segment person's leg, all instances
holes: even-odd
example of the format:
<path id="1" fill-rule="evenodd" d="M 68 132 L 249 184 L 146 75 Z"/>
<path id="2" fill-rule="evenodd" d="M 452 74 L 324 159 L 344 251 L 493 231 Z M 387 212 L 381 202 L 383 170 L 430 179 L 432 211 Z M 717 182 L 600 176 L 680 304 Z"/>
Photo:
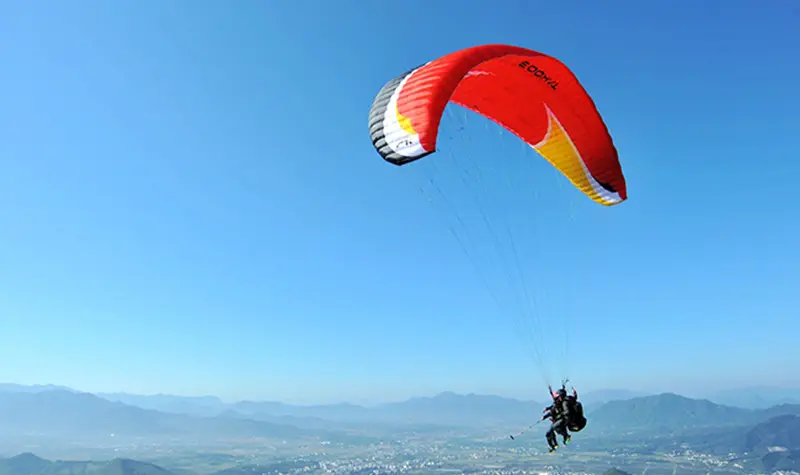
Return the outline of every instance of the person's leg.
<path id="1" fill-rule="evenodd" d="M 566 421 L 563 417 L 554 422 L 553 427 L 555 432 L 562 436 L 563 442 L 566 443 L 569 441 L 570 437 L 567 431 L 566 425 Z"/>
<path id="2" fill-rule="evenodd" d="M 554 425 L 551 425 L 550 429 L 547 431 L 546 436 L 547 443 L 551 450 L 555 450 L 557 446 L 557 442 L 556 433 L 554 427 Z"/>

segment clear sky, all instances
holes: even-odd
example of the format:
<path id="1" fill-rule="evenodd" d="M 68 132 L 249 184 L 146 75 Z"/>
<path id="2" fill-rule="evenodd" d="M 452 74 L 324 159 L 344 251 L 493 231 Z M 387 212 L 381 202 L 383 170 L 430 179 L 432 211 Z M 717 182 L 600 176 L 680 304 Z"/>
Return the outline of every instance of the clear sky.
<path id="1" fill-rule="evenodd" d="M 526 243 L 538 260 L 522 262 L 535 282 L 543 331 L 571 321 L 569 375 L 581 389 L 620 387 L 684 392 L 760 384 L 800 385 L 800 344 L 800 216 L 798 142 L 800 11 L 795 0 L 678 2 L 590 1 L 304 1 L 177 2 L 84 0 L 77 2 L 6 1 L 0 12 L 0 381 L 62 384 L 90 391 L 195 394 L 305 402 L 390 400 L 448 390 L 530 397 L 542 393 L 538 369 L 446 226 L 402 169 L 381 161 L 367 134 L 367 110 L 379 88 L 396 74 L 453 50 L 484 43 L 516 44 L 552 54 L 570 66 L 594 98 L 614 137 L 628 183 L 629 201 L 612 209 L 593 204 L 548 169 L 545 162 L 470 118 L 467 135 L 480 155 L 530 157 L 538 200 L 527 215 L 540 232 Z M 472 149 L 456 138 L 440 144 Z"/>

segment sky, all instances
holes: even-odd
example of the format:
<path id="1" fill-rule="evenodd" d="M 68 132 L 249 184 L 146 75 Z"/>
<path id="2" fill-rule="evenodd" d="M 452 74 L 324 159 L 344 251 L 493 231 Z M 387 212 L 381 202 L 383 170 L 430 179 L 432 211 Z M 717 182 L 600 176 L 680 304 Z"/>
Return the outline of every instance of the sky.
<path id="1" fill-rule="evenodd" d="M 266 399 L 300 403 L 387 401 L 448 390 L 534 398 L 542 393 L 543 375 L 566 376 L 580 389 L 625 388 L 688 393 L 751 385 L 800 386 L 799 330 L 800 232 L 797 153 L 800 8 L 794 1 L 610 2 L 452 1 L 423 2 L 299 1 L 179 2 L 86 0 L 79 2 L 6 1 L 0 13 L 0 381 L 27 384 L 60 384 L 87 391 L 218 395 L 224 399 Z M 484 43 L 515 44 L 551 54 L 568 65 L 594 99 L 615 141 L 628 185 L 629 201 L 608 209 L 586 199 L 536 155 L 474 117 L 440 132 L 440 150 L 418 167 L 395 167 L 381 160 L 369 140 L 366 112 L 382 85 L 405 70 L 455 50 Z M 548 343 L 550 363 L 538 365 L 513 322 L 527 313 L 499 306 L 439 211 L 421 190 L 431 176 L 456 177 L 459 150 L 509 161 L 497 171 L 525 181 L 534 198 L 488 208 L 514 223 L 527 253 L 518 260 L 537 299 L 539 320 L 525 319 Z M 485 260 L 495 287 L 516 274 L 500 261 Z M 477 249 L 495 249 L 488 240 L 473 242 Z M 521 296 L 505 287 L 505 304 Z M 453 188 L 452 199 L 470 198 Z"/>

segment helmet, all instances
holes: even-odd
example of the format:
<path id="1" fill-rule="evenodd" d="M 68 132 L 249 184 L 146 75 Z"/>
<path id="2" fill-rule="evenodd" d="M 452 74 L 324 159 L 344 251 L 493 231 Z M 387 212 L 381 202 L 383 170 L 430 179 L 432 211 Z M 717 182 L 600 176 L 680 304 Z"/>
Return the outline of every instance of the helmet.
<path id="1" fill-rule="evenodd" d="M 558 390 L 557 396 L 560 398 L 566 398 L 567 394 L 567 392 L 565 388 L 562 388 Z"/>

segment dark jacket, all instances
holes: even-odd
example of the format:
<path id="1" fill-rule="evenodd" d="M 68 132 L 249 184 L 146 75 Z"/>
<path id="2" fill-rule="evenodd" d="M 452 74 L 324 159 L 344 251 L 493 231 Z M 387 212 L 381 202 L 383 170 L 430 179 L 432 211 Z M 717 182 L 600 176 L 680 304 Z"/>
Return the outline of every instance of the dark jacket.
<path id="1" fill-rule="evenodd" d="M 571 412 L 569 405 L 566 399 L 557 398 L 552 404 L 544 409 L 544 414 L 543 419 L 549 418 L 553 421 L 563 418 L 569 420 Z"/>

